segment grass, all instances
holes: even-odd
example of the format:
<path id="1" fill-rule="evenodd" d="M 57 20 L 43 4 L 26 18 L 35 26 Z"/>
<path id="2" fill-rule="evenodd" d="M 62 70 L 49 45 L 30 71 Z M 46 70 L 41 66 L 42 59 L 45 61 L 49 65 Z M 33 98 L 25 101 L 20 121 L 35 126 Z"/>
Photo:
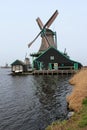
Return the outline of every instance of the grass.
<path id="1" fill-rule="evenodd" d="M 82 105 L 82 109 L 78 112 L 80 113 L 75 113 L 74 116 L 72 116 L 69 120 L 65 120 L 61 122 L 59 121 L 54 122 L 49 126 L 45 129 L 48 130 L 87 130 L 87 99 L 86 97 L 83 101 Z"/>
<path id="2" fill-rule="evenodd" d="M 81 115 L 81 120 L 79 122 L 78 126 L 82 128 L 86 126 L 87 126 L 87 98 L 85 99 L 84 99 L 82 104 L 83 104 L 82 114 Z"/>
<path id="3" fill-rule="evenodd" d="M 81 70 L 71 78 L 69 82 L 70 82 L 70 84 L 74 85 L 73 89 L 74 88 L 71 94 L 67 97 L 67 101 L 69 104 L 69 108 L 74 110 L 74 111 L 78 112 L 82 106 L 82 102 L 85 97 L 87 97 L 87 69 L 83 69 Z"/>

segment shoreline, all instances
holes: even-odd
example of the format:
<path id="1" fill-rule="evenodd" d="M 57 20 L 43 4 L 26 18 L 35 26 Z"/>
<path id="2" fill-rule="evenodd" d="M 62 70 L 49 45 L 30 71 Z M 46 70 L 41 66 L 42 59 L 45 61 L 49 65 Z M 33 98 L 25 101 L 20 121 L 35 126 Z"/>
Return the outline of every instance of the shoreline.
<path id="1" fill-rule="evenodd" d="M 68 120 L 65 120 L 61 122 L 59 121 L 54 121 L 51 125 L 46 128 L 46 130 L 66 130 L 71 129 L 69 130 L 73 129 L 72 130 L 74 129 L 79 130 L 79 129 L 83 130 L 87 129 L 87 119 L 86 121 L 87 116 L 84 115 L 87 114 L 87 105 L 84 106 L 83 103 L 84 100 L 86 100 L 86 105 L 87 103 L 87 68 L 83 68 L 77 72 L 70 80 L 69 83 L 72 85 L 73 89 L 70 95 L 69 94 L 66 98 L 69 110 L 72 112 L 74 111 L 75 112 L 70 114 L 72 114 Z M 81 126 L 83 127 L 80 127 Z"/>
<path id="2" fill-rule="evenodd" d="M 75 112 L 79 112 L 80 111 L 82 107 L 82 103 L 83 99 L 87 97 L 87 68 L 82 68 L 82 69 L 78 71 L 80 72 L 78 72 L 70 79 L 69 83 L 74 86 L 72 86 L 73 88 L 73 90 L 70 95 L 66 97 L 67 103 L 69 104 L 69 108 L 70 110 L 74 110 Z"/>

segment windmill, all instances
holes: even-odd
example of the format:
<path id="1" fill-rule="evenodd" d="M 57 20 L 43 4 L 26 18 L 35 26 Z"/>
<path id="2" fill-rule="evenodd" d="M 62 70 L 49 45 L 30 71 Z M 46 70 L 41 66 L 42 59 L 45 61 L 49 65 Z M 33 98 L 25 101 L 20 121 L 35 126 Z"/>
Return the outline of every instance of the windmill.
<path id="1" fill-rule="evenodd" d="M 28 48 L 29 47 L 35 42 L 37 38 L 41 35 L 42 41 L 41 40 L 41 45 L 39 51 L 40 53 L 40 51 L 44 51 L 45 50 L 51 46 L 53 46 L 57 48 L 57 43 L 55 43 L 56 40 L 55 40 L 54 39 L 54 35 L 55 37 L 55 39 L 56 39 L 56 35 L 57 34 L 48 28 L 52 25 L 52 24 L 56 18 L 58 14 L 58 13 L 57 9 L 54 13 L 46 23 L 45 25 L 44 25 L 39 17 L 36 19 L 37 22 L 40 29 L 40 30 L 39 34 L 35 37 L 33 41 L 28 44 Z"/>

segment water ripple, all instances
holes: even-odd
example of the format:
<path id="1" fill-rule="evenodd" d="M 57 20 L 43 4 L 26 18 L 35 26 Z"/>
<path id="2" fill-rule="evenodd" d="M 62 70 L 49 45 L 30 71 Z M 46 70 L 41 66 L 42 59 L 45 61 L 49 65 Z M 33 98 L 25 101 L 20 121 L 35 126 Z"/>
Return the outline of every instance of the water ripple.
<path id="1" fill-rule="evenodd" d="M 6 69 L 0 69 L 0 130 L 44 130 L 45 128 L 46 127 L 55 120 L 61 120 L 65 118 L 66 118 L 67 112 L 68 114 L 66 99 L 66 95 L 70 93 L 72 91 L 72 87 L 70 86 L 68 82 L 70 78 L 71 77 L 65 76 L 30 76 L 13 76 L 13 78 L 10 74 L 9 76 L 10 70 Z"/>

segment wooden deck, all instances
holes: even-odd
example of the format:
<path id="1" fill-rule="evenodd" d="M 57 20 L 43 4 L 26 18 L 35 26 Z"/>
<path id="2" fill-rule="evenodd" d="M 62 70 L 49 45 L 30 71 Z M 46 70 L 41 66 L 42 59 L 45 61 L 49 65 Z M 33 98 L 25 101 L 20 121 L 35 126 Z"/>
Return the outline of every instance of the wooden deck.
<path id="1" fill-rule="evenodd" d="M 74 74 L 78 71 L 74 70 L 35 70 L 31 73 L 34 75 L 57 75 L 61 74 L 62 75 L 66 74 L 66 75 L 70 74 Z"/>
<path id="2" fill-rule="evenodd" d="M 73 70 L 68 69 L 66 70 L 34 70 L 26 72 L 18 73 L 12 73 L 10 74 L 14 76 L 17 75 L 21 76 L 24 75 L 66 75 L 78 73 L 76 72 L 79 70 L 75 70 L 71 69 Z"/>

